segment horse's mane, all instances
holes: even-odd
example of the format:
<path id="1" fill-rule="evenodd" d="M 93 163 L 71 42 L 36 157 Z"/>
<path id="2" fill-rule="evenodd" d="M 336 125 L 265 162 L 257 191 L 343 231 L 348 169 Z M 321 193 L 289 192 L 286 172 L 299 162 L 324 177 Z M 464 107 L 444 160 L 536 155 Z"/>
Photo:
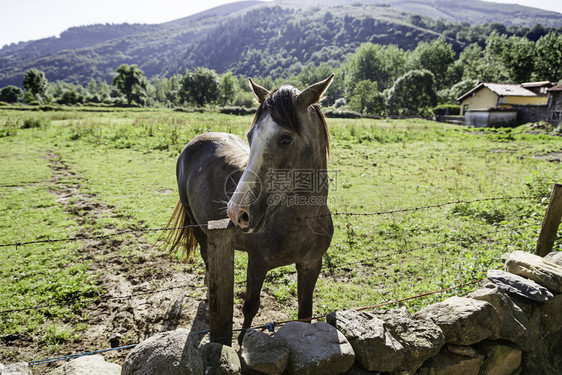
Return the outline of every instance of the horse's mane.
<path id="1" fill-rule="evenodd" d="M 297 114 L 295 103 L 295 99 L 301 92 L 293 86 L 285 85 L 272 90 L 265 100 L 259 106 L 251 124 L 250 130 L 266 112 L 270 114 L 274 121 L 281 126 L 287 127 L 301 135 L 302 129 L 302 125 Z M 329 153 L 329 147 L 330 139 L 328 126 L 324 115 L 321 109 L 320 103 L 315 103 L 311 105 L 317 114 L 322 123 L 326 142 L 326 152 Z"/>

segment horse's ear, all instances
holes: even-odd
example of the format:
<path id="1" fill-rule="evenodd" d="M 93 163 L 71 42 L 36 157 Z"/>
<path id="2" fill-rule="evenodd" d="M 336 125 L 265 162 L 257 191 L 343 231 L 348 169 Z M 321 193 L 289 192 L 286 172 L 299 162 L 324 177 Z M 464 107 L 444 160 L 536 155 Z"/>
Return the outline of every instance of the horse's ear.
<path id="1" fill-rule="evenodd" d="M 333 80 L 334 74 L 332 73 L 328 78 L 322 81 L 316 83 L 310 86 L 298 95 L 296 102 L 306 107 L 319 102 L 323 93 L 327 90 Z"/>
<path id="2" fill-rule="evenodd" d="M 252 90 L 257 98 L 259 103 L 261 104 L 266 99 L 269 94 L 269 91 L 263 87 L 257 84 L 250 78 L 249 79 L 250 86 Z"/>

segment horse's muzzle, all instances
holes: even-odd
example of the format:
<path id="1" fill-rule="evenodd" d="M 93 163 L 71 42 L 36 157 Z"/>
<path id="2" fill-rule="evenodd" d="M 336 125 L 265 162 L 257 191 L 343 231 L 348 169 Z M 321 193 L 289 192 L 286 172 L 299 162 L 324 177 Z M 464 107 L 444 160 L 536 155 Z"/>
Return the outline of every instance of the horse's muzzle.
<path id="1" fill-rule="evenodd" d="M 239 228 L 243 230 L 248 230 L 250 226 L 250 221 L 251 219 L 249 207 L 244 207 L 231 201 L 228 203 L 227 212 L 228 216 L 233 223 Z"/>

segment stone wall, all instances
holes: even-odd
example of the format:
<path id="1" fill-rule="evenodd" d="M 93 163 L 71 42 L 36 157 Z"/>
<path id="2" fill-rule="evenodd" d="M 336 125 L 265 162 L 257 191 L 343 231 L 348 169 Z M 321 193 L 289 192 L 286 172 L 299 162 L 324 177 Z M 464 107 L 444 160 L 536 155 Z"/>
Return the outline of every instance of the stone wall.
<path id="1" fill-rule="evenodd" d="M 517 111 L 517 123 L 518 125 L 527 123 L 531 123 L 543 121 L 548 122 L 549 118 L 549 114 L 547 104 L 541 105 L 512 105 Z"/>
<path id="2" fill-rule="evenodd" d="M 559 84 L 558 89 L 549 92 L 548 117 L 548 122 L 555 127 L 562 127 L 562 90 Z"/>
<path id="3" fill-rule="evenodd" d="M 426 307 L 412 315 L 405 308 L 364 312 L 350 310 L 330 313 L 325 322 L 311 324 L 299 322 L 284 324 L 274 335 L 254 330 L 246 331 L 240 351 L 215 343 L 199 344 L 201 337 L 195 338 L 187 328 L 161 333 L 143 342 L 133 349 L 122 366 L 105 366 L 103 360 L 92 361 L 89 370 L 97 375 L 108 374 L 136 375 L 145 374 L 274 374 L 385 374 L 408 375 L 533 374 L 562 374 L 562 252 L 554 252 L 544 258 L 518 251 L 503 256 L 505 270 L 490 270 L 478 289 L 464 297 L 453 297 Z M 72 361 L 56 369 L 52 374 L 81 374 L 85 371 L 72 372 Z M 18 372 L 2 372 L 2 374 L 18 374 Z"/>

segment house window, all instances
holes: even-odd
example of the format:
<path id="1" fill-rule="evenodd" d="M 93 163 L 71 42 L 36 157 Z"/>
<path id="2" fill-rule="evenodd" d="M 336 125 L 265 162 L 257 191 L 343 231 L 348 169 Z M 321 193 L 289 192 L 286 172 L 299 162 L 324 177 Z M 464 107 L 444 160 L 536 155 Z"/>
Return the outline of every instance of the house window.
<path id="1" fill-rule="evenodd" d="M 463 113 L 464 113 L 469 109 L 469 105 L 468 104 L 464 104 L 466 105 L 463 105 Z"/>

